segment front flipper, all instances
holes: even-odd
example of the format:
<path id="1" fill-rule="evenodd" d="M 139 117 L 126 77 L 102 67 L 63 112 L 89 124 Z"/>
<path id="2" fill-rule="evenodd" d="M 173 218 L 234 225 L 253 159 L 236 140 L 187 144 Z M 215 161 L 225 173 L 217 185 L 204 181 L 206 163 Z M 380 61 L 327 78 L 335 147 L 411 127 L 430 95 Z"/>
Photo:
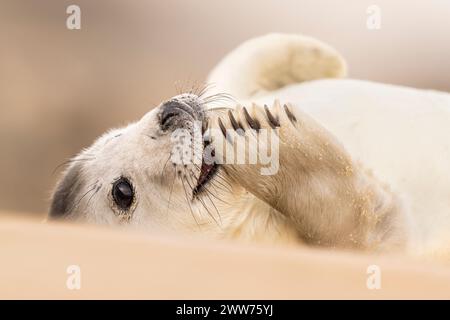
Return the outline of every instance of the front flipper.
<path id="1" fill-rule="evenodd" d="M 235 110 L 217 115 L 213 123 L 217 129 L 213 135 L 217 158 L 224 160 L 224 169 L 229 176 L 259 198 L 267 203 L 290 219 L 304 240 L 311 243 L 333 246 L 360 247 L 378 247 L 389 239 L 395 238 L 394 242 L 402 242 L 403 237 L 398 230 L 398 199 L 372 176 L 355 164 L 342 145 L 326 130 L 310 117 L 289 105 L 282 105 L 276 101 L 271 107 L 253 105 L 249 107 L 238 106 Z"/>

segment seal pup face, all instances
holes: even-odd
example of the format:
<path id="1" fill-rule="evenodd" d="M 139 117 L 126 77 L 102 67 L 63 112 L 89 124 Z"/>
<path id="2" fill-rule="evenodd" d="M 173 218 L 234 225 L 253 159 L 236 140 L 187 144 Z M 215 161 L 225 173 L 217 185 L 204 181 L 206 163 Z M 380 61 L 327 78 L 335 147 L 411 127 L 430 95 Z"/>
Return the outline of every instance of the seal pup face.
<path id="1" fill-rule="evenodd" d="M 220 167 L 215 164 L 208 164 L 204 161 L 203 152 L 208 143 L 203 141 L 203 136 L 208 124 L 207 98 L 203 99 L 195 94 L 182 94 L 164 102 L 148 113 L 139 121 L 123 128 L 110 131 L 101 137 L 91 146 L 72 159 L 54 193 L 49 215 L 50 219 L 60 218 L 106 224 L 136 225 L 148 229 L 169 229 L 178 231 L 195 228 L 201 225 L 215 225 L 214 206 L 208 187 L 220 176 Z M 215 188 L 227 192 L 216 183 Z M 182 158 L 189 154 L 194 156 L 188 159 Z"/>

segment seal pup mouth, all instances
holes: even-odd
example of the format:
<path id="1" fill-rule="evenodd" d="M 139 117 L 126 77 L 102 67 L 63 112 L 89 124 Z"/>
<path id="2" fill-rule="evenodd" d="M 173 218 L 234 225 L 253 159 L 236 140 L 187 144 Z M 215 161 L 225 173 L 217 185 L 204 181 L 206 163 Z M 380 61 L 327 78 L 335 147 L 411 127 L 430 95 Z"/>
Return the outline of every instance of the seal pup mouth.
<path id="1" fill-rule="evenodd" d="M 205 160 L 205 155 L 203 155 L 202 160 L 199 177 L 197 181 L 197 185 L 195 187 L 193 191 L 193 195 L 194 197 L 201 193 L 205 188 L 208 182 L 214 177 L 217 172 L 219 167 L 217 163 L 209 161 L 208 160 L 208 164 Z M 203 140 L 203 151 L 210 145 L 210 141 Z M 203 124 L 202 129 L 203 136 L 207 129 L 207 119 Z M 211 150 L 211 156 L 214 157 L 215 155 L 215 150 Z"/>
<path id="2" fill-rule="evenodd" d="M 214 163 L 212 164 L 206 164 L 203 160 L 202 162 L 202 167 L 201 165 L 200 175 L 198 179 L 197 184 L 193 191 L 193 195 L 195 196 L 202 192 L 207 183 L 214 177 L 218 169 L 218 165 Z"/>

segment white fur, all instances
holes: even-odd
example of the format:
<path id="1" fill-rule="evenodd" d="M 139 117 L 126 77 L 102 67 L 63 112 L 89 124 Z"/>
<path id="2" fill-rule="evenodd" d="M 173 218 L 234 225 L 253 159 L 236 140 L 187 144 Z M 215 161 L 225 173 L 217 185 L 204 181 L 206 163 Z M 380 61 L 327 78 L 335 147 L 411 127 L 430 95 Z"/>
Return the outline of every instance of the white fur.
<path id="1" fill-rule="evenodd" d="M 317 80 L 300 83 L 302 79 L 307 80 L 328 76 L 339 77 L 344 75 L 345 64 L 337 53 L 328 47 L 304 37 L 292 35 L 269 35 L 248 41 L 228 55 L 211 74 L 209 79 L 228 92 L 247 99 L 243 104 L 254 102 L 261 104 L 271 104 L 275 99 L 291 103 L 314 118 L 337 137 L 354 158 L 368 168 L 372 169 L 376 177 L 390 185 L 394 192 L 404 198 L 411 222 L 409 228 L 412 235 L 410 249 L 411 253 L 420 254 L 426 252 L 440 254 L 449 252 L 450 242 L 450 94 L 436 91 L 416 89 L 358 80 L 338 79 Z M 271 65 L 285 64 L 281 69 L 296 75 L 289 83 L 277 73 L 269 74 L 274 78 L 267 79 L 267 73 L 261 72 Z M 271 91 L 259 89 L 260 83 L 282 83 L 288 86 Z M 296 62 L 304 59 L 312 66 L 319 66 L 315 75 Z M 315 57 L 307 56 L 315 45 L 317 61 L 310 61 Z M 252 98 L 252 93 L 258 94 Z"/>
<path id="2" fill-rule="evenodd" d="M 324 78 L 338 78 L 346 75 L 346 65 L 344 60 L 335 49 L 315 39 L 306 36 L 283 34 L 270 34 L 265 36 L 248 40 L 230 53 L 211 71 L 207 82 L 214 84 L 220 91 L 231 93 L 238 99 L 245 99 L 251 97 L 260 96 L 289 84 Z"/>
<path id="3" fill-rule="evenodd" d="M 275 179 L 270 186 L 265 179 L 260 185 L 254 181 L 259 179 L 244 170 L 239 178 L 244 182 L 239 183 L 225 175 L 214 179 L 218 202 L 203 195 L 209 212 L 197 201 L 190 202 L 181 181 L 176 179 L 174 167 L 166 166 L 171 150 L 170 135 L 159 132 L 158 113 L 162 107 L 155 108 L 136 123 L 122 129 L 110 132 L 75 159 L 94 157 L 89 161 L 72 164 L 72 168 L 79 165 L 83 185 L 68 216 L 98 223 L 130 225 L 155 232 L 160 230 L 189 233 L 201 233 L 208 237 L 237 238 L 246 240 L 296 242 L 311 230 L 318 234 L 315 244 L 320 244 L 321 239 L 330 246 L 347 246 L 353 235 L 360 233 L 360 248 L 369 248 L 372 240 L 387 230 L 401 230 L 393 239 L 403 239 L 405 230 L 408 253 L 419 255 L 446 255 L 450 248 L 450 161 L 450 95 L 446 93 L 422 90 L 355 80 L 342 79 L 346 73 L 346 63 L 334 49 L 316 40 L 302 36 L 273 34 L 248 41 L 231 53 L 212 71 L 209 80 L 215 83 L 217 91 L 234 94 L 244 106 L 253 102 L 271 105 L 276 99 L 294 106 L 305 127 L 279 129 L 285 141 L 294 145 L 283 158 L 291 167 L 285 168 L 282 177 L 303 179 L 302 172 L 295 167 L 296 161 L 303 161 L 303 167 L 312 168 L 319 173 L 308 181 L 298 180 L 297 186 Z M 136 187 L 137 200 L 132 209 L 132 220 L 124 220 L 111 198 L 111 184 L 122 175 L 129 177 Z M 282 185 L 297 192 L 291 200 L 300 209 L 295 212 L 281 212 L 256 192 L 248 192 L 256 186 L 278 189 Z M 327 153 L 326 169 L 321 159 L 309 158 L 319 150 Z M 92 185 L 100 186 L 99 192 L 94 194 L 93 199 L 83 196 Z M 308 139 L 310 150 L 302 150 L 301 137 Z M 359 167 L 372 169 L 374 178 Z M 222 178 L 230 189 L 218 186 Z M 314 228 L 302 230 L 304 221 Z M 316 203 L 334 197 L 336 202 Z M 345 172 L 335 172 L 331 169 L 343 167 Z M 333 135 L 321 131 L 320 125 L 327 129 Z M 403 198 L 403 208 L 397 201 L 397 197 Z M 198 179 L 199 171 L 195 170 L 193 180 Z M 389 187 L 385 188 L 378 180 L 387 183 Z M 369 222 L 374 218 L 376 229 Z M 393 218 L 377 222 L 386 216 Z M 331 194 L 322 196 L 327 189 Z M 308 115 L 317 121 L 308 120 Z"/>

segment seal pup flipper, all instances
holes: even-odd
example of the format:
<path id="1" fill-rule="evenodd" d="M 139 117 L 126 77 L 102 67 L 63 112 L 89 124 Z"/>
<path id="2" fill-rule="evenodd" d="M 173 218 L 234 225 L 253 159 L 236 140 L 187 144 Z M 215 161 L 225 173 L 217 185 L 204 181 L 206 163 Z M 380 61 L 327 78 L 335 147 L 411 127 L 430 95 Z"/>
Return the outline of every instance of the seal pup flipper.
<path id="1" fill-rule="evenodd" d="M 217 132 L 225 137 L 225 148 L 218 146 L 215 151 L 222 157 L 231 148 L 237 155 L 234 160 L 244 157 L 245 162 L 231 162 L 227 158 L 223 167 L 227 174 L 250 192 L 289 218 L 295 226 L 303 240 L 309 243 L 332 246 L 368 248 L 397 248 L 404 244 L 403 223 L 403 212 L 399 200 L 391 191 L 368 172 L 355 163 L 345 149 L 333 135 L 306 114 L 288 104 L 283 105 L 277 101 L 271 106 L 261 106 L 239 107 L 225 114 L 218 115 L 216 125 L 221 128 Z M 248 160 L 255 159 L 255 155 L 250 153 L 256 153 L 257 163 Z M 267 161 L 269 157 L 273 161 L 270 165 Z M 257 145 L 257 149 L 249 147 Z M 216 143 L 220 137 L 215 137 Z"/>
<path id="2" fill-rule="evenodd" d="M 346 63 L 340 54 L 332 47 L 313 38 L 295 34 L 278 34 L 274 33 L 248 40 L 232 51 L 213 69 L 208 78 L 208 82 L 214 84 L 217 91 L 229 93 L 239 99 L 246 99 L 272 91 L 294 83 L 324 78 L 336 78 L 345 77 L 347 72 Z"/>

